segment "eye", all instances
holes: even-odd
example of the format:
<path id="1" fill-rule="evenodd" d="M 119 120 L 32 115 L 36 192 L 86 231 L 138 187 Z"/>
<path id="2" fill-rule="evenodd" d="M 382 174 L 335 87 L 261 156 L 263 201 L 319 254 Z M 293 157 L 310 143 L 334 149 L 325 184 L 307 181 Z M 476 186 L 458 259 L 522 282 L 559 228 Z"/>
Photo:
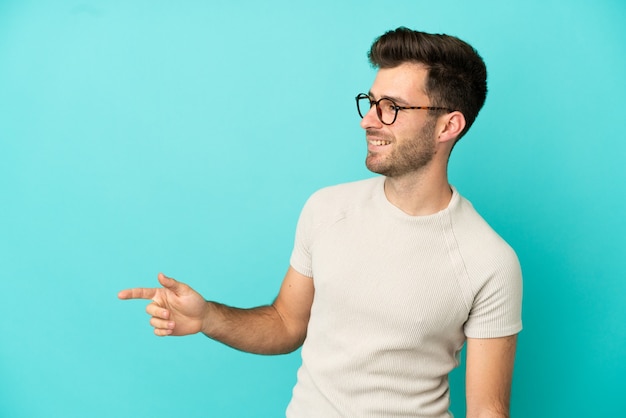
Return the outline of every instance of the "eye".
<path id="1" fill-rule="evenodd" d="M 382 111 L 387 112 L 394 112 L 398 110 L 398 109 L 397 105 L 390 100 L 386 99 L 382 99 L 384 100 L 381 100 L 379 106 L 380 106 Z"/>

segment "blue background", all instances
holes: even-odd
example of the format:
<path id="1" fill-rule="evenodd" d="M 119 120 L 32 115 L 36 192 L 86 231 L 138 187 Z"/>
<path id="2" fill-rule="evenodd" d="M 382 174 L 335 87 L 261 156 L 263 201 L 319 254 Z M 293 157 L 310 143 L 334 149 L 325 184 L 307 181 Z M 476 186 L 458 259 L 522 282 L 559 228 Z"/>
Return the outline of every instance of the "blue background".
<path id="1" fill-rule="evenodd" d="M 353 97 L 369 88 L 375 73 L 367 64 L 366 52 L 375 37 L 399 25 L 458 36 L 476 46 L 488 64 L 490 89 L 487 103 L 471 132 L 453 150 L 450 180 L 517 251 L 525 273 L 524 330 L 520 336 L 512 399 L 513 417 L 588 417 L 623 416 L 626 406 L 622 381 L 626 375 L 625 190 L 626 7 L 622 1 L 434 1 L 303 2 L 281 1 L 20 1 L 0 0 L 0 388 L 0 417 L 275 417 L 284 415 L 300 360 L 299 353 L 269 358 L 237 352 L 200 336 L 160 339 L 153 337 L 143 303 L 116 300 L 119 288 L 154 285 L 159 271 L 195 286 L 205 297 L 245 308 L 272 301 L 287 268 L 296 220 L 306 198 L 319 187 L 371 176 L 364 167 L 365 146 Z M 463 369 L 452 374 L 453 412 L 464 416 Z"/>

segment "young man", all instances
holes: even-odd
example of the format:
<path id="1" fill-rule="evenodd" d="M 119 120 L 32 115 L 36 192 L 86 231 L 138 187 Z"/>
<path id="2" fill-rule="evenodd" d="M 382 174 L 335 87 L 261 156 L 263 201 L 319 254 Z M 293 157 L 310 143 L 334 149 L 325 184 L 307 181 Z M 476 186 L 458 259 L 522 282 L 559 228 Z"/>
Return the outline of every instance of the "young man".
<path id="1" fill-rule="evenodd" d="M 368 169 L 383 176 L 319 190 L 308 200 L 299 219 L 290 265 L 274 304 L 251 309 L 239 309 L 208 301 L 185 284 L 159 274 L 160 288 L 123 290 L 118 297 L 152 299 L 146 310 L 157 335 L 185 335 L 199 332 L 240 350 L 266 354 L 288 353 L 302 346 L 302 364 L 287 412 L 288 417 L 450 417 L 448 374 L 458 363 L 458 353 L 467 342 L 466 393 L 468 417 L 507 417 L 517 334 L 521 329 L 521 273 L 516 255 L 447 181 L 447 163 L 453 146 L 470 128 L 486 97 L 486 68 L 475 49 L 457 38 L 397 28 L 375 40 L 368 57 L 379 70 L 369 92 L 357 95 L 357 106 L 366 135 Z"/>

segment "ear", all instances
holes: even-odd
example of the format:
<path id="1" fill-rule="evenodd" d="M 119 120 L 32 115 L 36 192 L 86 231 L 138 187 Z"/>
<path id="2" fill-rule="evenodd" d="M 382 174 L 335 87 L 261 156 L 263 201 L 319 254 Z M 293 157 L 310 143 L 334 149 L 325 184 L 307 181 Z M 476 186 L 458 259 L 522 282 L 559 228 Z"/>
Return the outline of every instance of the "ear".
<path id="1" fill-rule="evenodd" d="M 440 116 L 439 129 L 438 142 L 454 144 L 463 131 L 466 125 L 466 121 L 464 116 L 459 110 Z"/>

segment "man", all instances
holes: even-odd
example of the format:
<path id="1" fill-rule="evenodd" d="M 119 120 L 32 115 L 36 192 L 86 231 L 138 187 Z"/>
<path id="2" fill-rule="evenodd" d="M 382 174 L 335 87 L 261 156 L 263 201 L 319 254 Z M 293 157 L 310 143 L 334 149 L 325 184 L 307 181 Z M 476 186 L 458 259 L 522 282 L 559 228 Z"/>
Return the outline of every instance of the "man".
<path id="1" fill-rule="evenodd" d="M 450 417 L 448 374 L 457 365 L 460 349 L 467 342 L 466 387 L 467 417 L 507 417 L 517 334 L 521 329 L 521 271 L 515 254 L 448 182 L 447 166 L 452 147 L 470 128 L 486 97 L 486 68 L 475 49 L 457 38 L 397 28 L 375 40 L 368 57 L 378 71 L 370 91 L 357 96 L 357 107 L 367 136 L 367 168 L 383 176 L 320 190 L 308 200 L 299 219 L 290 266 L 273 304 L 252 309 L 239 309 L 207 301 L 186 285 L 160 274 L 158 279 L 163 288 L 123 290 L 118 296 L 123 299 L 141 298 L 154 300 L 146 307 L 157 336 L 201 333 L 242 351 L 267 354 L 288 353 L 302 346 L 302 364 L 287 412 L 288 417 Z"/>

